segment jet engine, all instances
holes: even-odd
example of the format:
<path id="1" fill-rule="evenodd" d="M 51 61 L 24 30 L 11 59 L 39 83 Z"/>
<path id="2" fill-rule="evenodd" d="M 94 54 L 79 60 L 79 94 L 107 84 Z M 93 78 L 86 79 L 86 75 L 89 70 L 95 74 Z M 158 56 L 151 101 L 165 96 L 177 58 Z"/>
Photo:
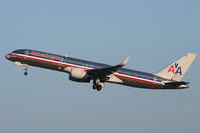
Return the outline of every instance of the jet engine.
<path id="1" fill-rule="evenodd" d="M 78 82 L 90 82 L 90 78 L 88 76 L 86 71 L 79 68 L 72 68 L 69 76 L 69 80 L 75 81 Z"/>

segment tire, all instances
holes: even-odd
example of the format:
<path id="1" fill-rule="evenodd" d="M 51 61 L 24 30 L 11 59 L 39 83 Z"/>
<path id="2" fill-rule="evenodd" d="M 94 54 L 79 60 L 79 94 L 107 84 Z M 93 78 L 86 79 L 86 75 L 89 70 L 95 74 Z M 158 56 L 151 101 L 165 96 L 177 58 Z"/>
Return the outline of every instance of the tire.
<path id="1" fill-rule="evenodd" d="M 103 86 L 99 85 L 98 84 L 97 91 L 99 91 L 103 88 L 101 87 Z"/>
<path id="2" fill-rule="evenodd" d="M 95 84 L 93 86 L 94 91 L 96 89 L 97 89 L 98 86 Z"/>
<path id="3" fill-rule="evenodd" d="M 27 76 L 29 74 L 26 72 L 24 72 L 24 75 Z"/>

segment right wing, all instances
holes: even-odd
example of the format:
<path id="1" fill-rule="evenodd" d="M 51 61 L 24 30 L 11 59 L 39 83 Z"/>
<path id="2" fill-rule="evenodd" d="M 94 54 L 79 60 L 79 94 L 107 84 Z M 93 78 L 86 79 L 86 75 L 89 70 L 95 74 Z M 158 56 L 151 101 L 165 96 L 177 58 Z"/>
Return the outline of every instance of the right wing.
<path id="1" fill-rule="evenodd" d="M 98 78 L 102 80 L 106 80 L 108 78 L 107 76 L 112 74 L 118 71 L 118 69 L 123 68 L 121 67 L 125 66 L 128 61 L 130 57 L 129 55 L 123 62 L 117 65 L 109 67 L 97 69 L 93 69 L 87 70 L 87 72 L 93 79 Z"/>

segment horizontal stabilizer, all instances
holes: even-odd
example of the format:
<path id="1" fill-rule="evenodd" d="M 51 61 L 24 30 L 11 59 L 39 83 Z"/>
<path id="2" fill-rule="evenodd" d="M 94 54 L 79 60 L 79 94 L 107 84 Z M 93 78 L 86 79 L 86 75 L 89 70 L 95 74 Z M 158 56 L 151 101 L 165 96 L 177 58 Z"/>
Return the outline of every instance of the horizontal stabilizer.
<path id="1" fill-rule="evenodd" d="M 172 85 L 186 85 L 190 83 L 188 82 L 180 81 L 182 82 L 171 81 L 173 82 L 165 82 L 165 84 Z"/>

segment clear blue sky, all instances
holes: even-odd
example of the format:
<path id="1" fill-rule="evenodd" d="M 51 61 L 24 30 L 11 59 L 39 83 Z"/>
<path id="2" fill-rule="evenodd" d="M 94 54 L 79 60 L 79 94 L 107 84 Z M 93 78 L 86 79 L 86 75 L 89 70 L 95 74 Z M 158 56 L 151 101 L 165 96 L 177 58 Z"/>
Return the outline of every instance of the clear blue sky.
<path id="1" fill-rule="evenodd" d="M 125 0 L 121 1 L 117 0 L 75 0 L 71 1 L 63 0 L 50 1 L 46 0 L 8 0 L 4 1 L 0 1 L 0 44 L 1 48 L 0 52 L 1 60 L 0 79 L 1 83 L 0 92 L 0 132 L 5 133 L 42 133 L 46 132 L 51 133 L 75 133 L 79 132 L 86 133 L 100 133 L 104 132 L 115 133 L 147 133 L 200 133 L 200 108 L 199 103 L 200 99 L 199 76 L 199 71 L 200 65 L 198 56 L 183 80 L 191 82 L 189 89 L 181 90 L 150 90 L 134 88 L 107 83 L 101 92 L 92 91 L 91 84 L 82 84 L 69 81 L 67 74 L 33 67 L 29 67 L 29 75 L 25 78 L 23 67 L 16 66 L 4 58 L 6 54 L 16 49 L 25 48 L 38 50 L 60 54 L 114 65 L 118 63 L 128 55 L 132 56 L 131 57 L 126 67 L 147 72 L 154 73 L 158 71 L 187 52 L 193 52 L 200 55 L 200 0 Z"/>

